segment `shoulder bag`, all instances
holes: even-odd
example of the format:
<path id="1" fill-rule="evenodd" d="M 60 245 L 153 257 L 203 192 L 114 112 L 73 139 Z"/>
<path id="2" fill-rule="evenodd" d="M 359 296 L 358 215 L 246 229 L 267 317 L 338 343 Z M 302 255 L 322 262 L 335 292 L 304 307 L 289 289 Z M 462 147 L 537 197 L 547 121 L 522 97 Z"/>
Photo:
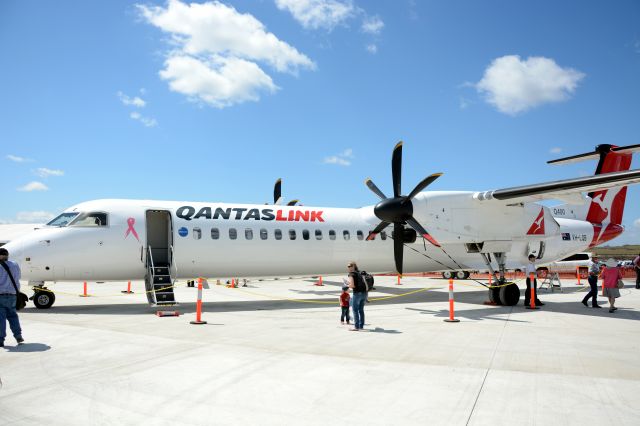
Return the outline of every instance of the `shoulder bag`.
<path id="1" fill-rule="evenodd" d="M 618 279 L 616 286 L 619 290 L 620 289 L 624 288 L 624 283 L 622 279 Z"/>
<path id="2" fill-rule="evenodd" d="M 16 292 L 16 310 L 22 310 L 26 305 L 28 300 L 28 296 L 18 290 L 16 283 L 12 274 L 7 264 L 3 261 L 0 263 L 7 273 L 11 281 Z"/>

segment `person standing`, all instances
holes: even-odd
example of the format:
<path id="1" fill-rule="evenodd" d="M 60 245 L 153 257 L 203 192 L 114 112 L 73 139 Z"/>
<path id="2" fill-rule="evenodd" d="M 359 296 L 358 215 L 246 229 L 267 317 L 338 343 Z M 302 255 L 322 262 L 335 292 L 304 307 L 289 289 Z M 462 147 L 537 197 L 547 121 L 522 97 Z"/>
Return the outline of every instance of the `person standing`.
<path id="1" fill-rule="evenodd" d="M 350 299 L 350 295 L 348 291 L 349 290 L 348 286 L 342 287 L 342 292 L 339 299 L 341 308 L 341 324 L 344 324 L 346 320 L 346 324 L 350 324 L 349 305 Z"/>
<path id="2" fill-rule="evenodd" d="M 610 306 L 609 312 L 612 313 L 619 309 L 615 307 L 615 299 L 620 297 L 620 292 L 617 286 L 618 280 L 622 279 L 622 273 L 615 260 L 611 258 L 607 260 L 606 267 L 602 273 L 604 291 L 609 300 Z"/>
<path id="3" fill-rule="evenodd" d="M 352 299 L 354 322 L 354 328 L 350 329 L 353 331 L 359 331 L 363 329 L 365 319 L 364 308 L 367 294 L 366 291 L 366 284 L 357 267 L 356 262 L 350 262 L 347 266 L 349 272 L 348 277 L 349 288 L 353 289 L 353 295 Z"/>
<path id="4" fill-rule="evenodd" d="M 4 347 L 4 342 L 6 335 L 6 322 L 9 322 L 10 328 L 18 344 L 22 344 L 24 340 L 22 336 L 22 332 L 16 308 L 17 294 L 20 288 L 19 278 L 21 277 L 20 266 L 15 262 L 8 260 L 9 252 L 4 248 L 0 248 L 0 347 Z"/>
<path id="5" fill-rule="evenodd" d="M 635 287 L 636 289 L 640 289 L 640 254 L 634 259 L 633 263 L 636 274 L 636 283 Z"/>
<path id="6" fill-rule="evenodd" d="M 598 277 L 600 273 L 600 269 L 598 261 L 598 257 L 594 255 L 588 265 L 588 281 L 590 286 L 590 290 L 581 302 L 588 307 L 588 302 L 589 298 L 592 298 L 592 308 L 601 308 L 597 302 L 597 289 Z"/>
<path id="7" fill-rule="evenodd" d="M 537 294 L 537 281 L 536 277 L 537 273 L 535 262 L 536 256 L 532 254 L 528 256 L 529 263 L 525 266 L 526 280 L 526 288 L 524 302 L 524 307 L 530 306 L 530 302 L 531 292 L 532 285 L 535 291 L 536 298 L 535 302 L 535 306 L 544 306 L 544 304 L 538 299 Z M 530 277 L 532 273 L 534 278 L 533 283 L 531 283 Z"/>

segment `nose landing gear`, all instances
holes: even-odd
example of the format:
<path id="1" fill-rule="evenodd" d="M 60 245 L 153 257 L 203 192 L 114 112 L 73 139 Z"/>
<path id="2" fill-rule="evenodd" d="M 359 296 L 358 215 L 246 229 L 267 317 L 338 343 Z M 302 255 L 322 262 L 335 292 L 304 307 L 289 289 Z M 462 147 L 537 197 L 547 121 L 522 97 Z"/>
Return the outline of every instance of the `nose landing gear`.
<path id="1" fill-rule="evenodd" d="M 55 300 L 55 295 L 53 292 L 42 285 L 38 285 L 33 287 L 34 293 L 29 299 L 33 301 L 34 305 L 37 309 L 48 309 L 54 304 Z"/>

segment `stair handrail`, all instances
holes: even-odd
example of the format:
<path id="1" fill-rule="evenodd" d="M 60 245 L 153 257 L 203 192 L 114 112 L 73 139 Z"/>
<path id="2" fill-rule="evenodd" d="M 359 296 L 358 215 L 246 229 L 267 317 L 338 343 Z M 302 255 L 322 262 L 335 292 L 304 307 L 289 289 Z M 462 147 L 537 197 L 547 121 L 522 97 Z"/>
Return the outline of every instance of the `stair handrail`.
<path id="1" fill-rule="evenodd" d="M 172 286 L 174 284 L 176 279 L 177 279 L 178 273 L 177 263 L 175 259 L 175 253 L 173 245 L 171 243 L 170 248 L 171 257 L 170 262 L 170 267 L 173 267 L 175 270 L 175 274 L 172 278 L 171 273 L 171 268 L 169 269 L 170 279 L 171 277 L 171 282 Z"/>

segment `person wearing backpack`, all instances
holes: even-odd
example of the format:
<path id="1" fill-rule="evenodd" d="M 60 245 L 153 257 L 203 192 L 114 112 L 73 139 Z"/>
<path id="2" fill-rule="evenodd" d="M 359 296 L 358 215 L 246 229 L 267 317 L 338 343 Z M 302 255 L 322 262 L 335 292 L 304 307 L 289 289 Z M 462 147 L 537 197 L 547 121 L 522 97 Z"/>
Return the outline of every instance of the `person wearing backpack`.
<path id="1" fill-rule="evenodd" d="M 365 319 L 364 308 L 367 296 L 367 286 L 355 262 L 350 262 L 347 266 L 349 274 L 348 277 L 349 288 L 353 289 L 353 298 L 352 296 L 353 304 L 354 328 L 349 329 L 353 331 L 359 331 L 363 329 Z"/>
<path id="2" fill-rule="evenodd" d="M 8 260 L 9 252 L 4 248 L 0 248 L 0 343 L 0 347 L 4 347 L 4 340 L 6 336 L 6 322 L 8 321 L 12 332 L 18 344 L 22 344 L 24 340 L 21 333 L 21 328 L 16 308 L 16 302 L 19 289 L 19 281 L 21 274 L 19 265 L 15 262 Z"/>

